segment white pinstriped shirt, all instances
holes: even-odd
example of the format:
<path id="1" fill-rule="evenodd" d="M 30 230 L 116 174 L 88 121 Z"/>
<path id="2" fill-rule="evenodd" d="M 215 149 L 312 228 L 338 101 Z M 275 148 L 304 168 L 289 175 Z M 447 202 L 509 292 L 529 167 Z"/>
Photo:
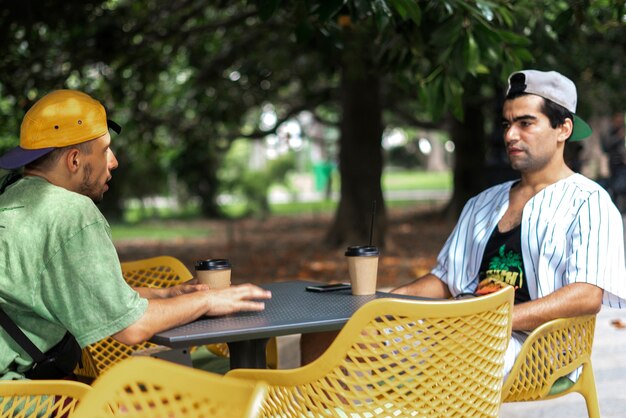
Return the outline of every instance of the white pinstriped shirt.
<path id="1" fill-rule="evenodd" d="M 613 307 L 626 308 L 626 268 L 624 254 L 624 234 L 621 215 L 606 192 L 596 183 L 579 174 L 574 174 L 545 188 L 530 199 L 523 209 L 521 228 L 522 253 L 529 292 L 531 300 L 547 295 L 568 284 L 579 282 L 591 283 L 604 289 L 603 304 Z M 446 283 L 453 295 L 465 292 L 474 292 L 478 283 L 478 273 L 487 241 L 508 207 L 510 189 L 515 181 L 510 181 L 485 190 L 467 203 L 455 228 L 442 249 L 432 273 Z"/>

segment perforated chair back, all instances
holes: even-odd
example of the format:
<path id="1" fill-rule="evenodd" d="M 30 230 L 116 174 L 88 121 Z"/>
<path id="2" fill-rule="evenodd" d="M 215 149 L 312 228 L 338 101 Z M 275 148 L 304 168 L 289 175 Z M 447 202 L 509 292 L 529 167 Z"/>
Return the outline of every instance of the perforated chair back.
<path id="1" fill-rule="evenodd" d="M 162 256 L 135 261 L 121 263 L 123 276 L 130 286 L 160 288 L 173 286 L 192 279 L 192 275 L 182 262 L 173 257 Z M 137 351 L 155 347 L 152 343 L 146 342 L 130 346 L 121 343 L 109 337 L 83 348 L 82 356 L 82 367 L 78 367 L 74 372 L 79 375 L 95 378 L 112 366 L 122 360 L 127 358 Z"/>
<path id="2" fill-rule="evenodd" d="M 303 367 L 291 370 L 232 370 L 227 375 L 264 381 L 270 385 L 268 395 L 263 406 L 263 417 L 317 416 L 392 417 L 398 416 L 435 417 L 497 417 L 500 403 L 505 352 L 511 332 L 511 316 L 513 301 L 513 288 L 508 288 L 488 296 L 458 301 L 414 301 L 403 299 L 377 299 L 366 304 L 354 314 L 331 345 L 318 359 Z"/>
<path id="3" fill-rule="evenodd" d="M 202 417 L 223 418 L 257 417 L 267 387 L 263 384 L 219 375 L 182 366 L 169 362 L 148 357 L 129 358 L 111 368 L 94 382 L 93 389 L 80 403 L 72 418 L 101 418 L 118 416 L 128 418 L 198 418 Z"/>
<path id="4" fill-rule="evenodd" d="M 503 387 L 503 402 L 511 402 L 545 400 L 562 396 L 569 393 L 576 392 L 580 393 L 585 399 L 589 417 L 600 417 L 596 388 L 591 362 L 591 357 L 595 326 L 596 315 L 578 317 L 557 319 L 542 325 L 532 332 L 523 344 L 522 349 Z M 575 384 L 567 384 L 563 390 L 555 391 L 558 386 L 557 382 L 565 380 L 567 375 L 582 366 L 582 373 Z"/>
<path id="5" fill-rule="evenodd" d="M 181 261 L 173 257 L 167 256 L 160 256 L 151 258 L 121 263 L 123 276 L 129 285 L 139 287 L 162 288 L 173 286 L 183 283 L 193 278 L 192 274 Z"/>
<path id="6" fill-rule="evenodd" d="M 0 418 L 42 418 L 65 417 L 72 413 L 75 409 L 79 400 L 83 398 L 92 388 L 88 385 L 78 382 L 62 380 L 46 380 L 34 381 L 24 380 L 22 381 L 0 381 Z"/>

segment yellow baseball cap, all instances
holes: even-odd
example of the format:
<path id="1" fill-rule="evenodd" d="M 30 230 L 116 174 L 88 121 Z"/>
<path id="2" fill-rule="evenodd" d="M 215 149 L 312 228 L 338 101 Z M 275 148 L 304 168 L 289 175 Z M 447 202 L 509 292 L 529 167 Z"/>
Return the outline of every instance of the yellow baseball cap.
<path id="1" fill-rule="evenodd" d="M 27 112 L 22 122 L 20 132 L 20 145 L 0 157 L 0 168 L 12 170 L 25 165 L 47 154 L 55 149 L 77 144 L 98 138 L 106 133 L 110 128 L 119 134 L 121 130 L 120 125 L 106 118 L 106 110 L 102 104 L 85 93 L 74 90 L 56 90 L 39 99 Z"/>

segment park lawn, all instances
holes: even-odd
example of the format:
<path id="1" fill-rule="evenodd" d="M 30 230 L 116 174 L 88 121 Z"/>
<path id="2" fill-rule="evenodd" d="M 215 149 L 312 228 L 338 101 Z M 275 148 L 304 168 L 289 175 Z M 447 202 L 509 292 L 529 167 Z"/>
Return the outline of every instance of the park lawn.
<path id="1" fill-rule="evenodd" d="M 169 209 L 152 209 L 152 219 L 143 222 L 137 211 L 129 210 L 125 216 L 126 222 L 116 223 L 111 224 L 113 240 L 146 239 L 168 240 L 172 239 L 205 237 L 211 234 L 210 230 L 191 225 L 188 221 L 199 218 L 198 208 L 185 208 L 181 213 L 176 213 Z M 450 172 L 437 173 L 412 170 L 386 170 L 383 175 L 382 182 L 384 191 L 408 190 L 450 190 L 452 186 L 452 176 Z M 337 202 L 330 200 L 322 200 L 315 202 L 295 202 L 271 204 L 271 215 L 284 216 L 331 214 L 336 210 Z M 246 209 L 244 202 L 221 206 L 227 217 L 236 218 L 242 216 Z M 415 201 L 400 200 L 396 201 L 385 201 L 388 208 L 408 207 L 420 203 Z"/>
<path id="2" fill-rule="evenodd" d="M 384 191 L 409 190 L 451 190 L 453 183 L 452 173 L 450 171 L 440 172 L 428 172 L 413 170 L 387 170 L 383 173 L 382 180 L 382 187 Z"/>

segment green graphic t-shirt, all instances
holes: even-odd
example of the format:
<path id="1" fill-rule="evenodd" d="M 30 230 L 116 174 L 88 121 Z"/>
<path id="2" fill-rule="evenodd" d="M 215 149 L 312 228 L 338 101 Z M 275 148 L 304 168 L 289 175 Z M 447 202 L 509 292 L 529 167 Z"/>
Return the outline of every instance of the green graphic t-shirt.
<path id="1" fill-rule="evenodd" d="M 496 227 L 488 241 L 486 247 L 479 273 L 479 287 L 485 288 L 498 282 L 505 283 L 515 287 L 515 303 L 521 303 L 530 300 L 528 289 L 525 278 L 523 260 L 521 250 L 521 224 L 509 231 L 501 232 Z"/>
<path id="2" fill-rule="evenodd" d="M 120 263 L 110 235 L 110 227 L 101 213 L 89 198 L 52 185 L 42 178 L 29 176 L 18 181 L 0 195 L 0 305 L 41 351 L 46 352 L 61 340 L 66 331 L 71 332 L 82 347 L 119 332 L 140 318 L 147 309 L 147 301 L 127 285 L 122 275 Z M 32 363 L 30 356 L 0 327 L 0 379 L 20 379 Z"/>

